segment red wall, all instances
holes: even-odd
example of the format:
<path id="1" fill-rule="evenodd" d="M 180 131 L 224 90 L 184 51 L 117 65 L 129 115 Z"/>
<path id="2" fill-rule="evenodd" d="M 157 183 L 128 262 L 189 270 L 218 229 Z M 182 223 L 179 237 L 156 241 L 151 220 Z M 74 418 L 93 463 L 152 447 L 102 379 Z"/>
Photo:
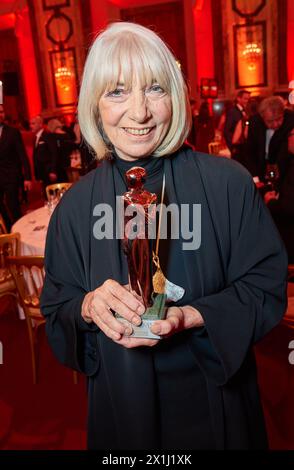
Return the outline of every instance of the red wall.
<path id="1" fill-rule="evenodd" d="M 193 13 L 194 13 L 195 39 L 195 43 L 197 62 L 197 78 L 198 86 L 200 83 L 200 79 L 205 77 L 210 78 L 214 78 L 214 66 L 213 43 L 211 8 L 211 0 L 196 0 Z"/>
<path id="2" fill-rule="evenodd" d="M 287 58 L 288 72 L 288 76 L 289 82 L 294 79 L 294 1 L 292 0 L 288 0 L 288 12 L 287 17 L 288 15 L 287 34 Z"/>
<path id="3" fill-rule="evenodd" d="M 14 13 L 0 16 L 0 29 L 5 30 L 9 29 L 14 30 L 18 45 L 18 57 L 20 64 L 22 85 L 24 90 L 27 115 L 28 119 L 41 112 L 41 104 L 35 57 L 34 52 L 32 37 L 28 13 L 28 9 L 26 8 L 16 14 Z M 5 102 L 5 82 L 4 85 L 4 104 Z"/>
<path id="4" fill-rule="evenodd" d="M 18 45 L 23 85 L 25 92 L 27 112 L 29 119 L 34 116 L 41 113 L 41 103 L 38 80 L 33 42 L 32 37 L 29 18 L 27 7 L 20 13 L 16 15 L 15 33 L 18 40 Z"/>

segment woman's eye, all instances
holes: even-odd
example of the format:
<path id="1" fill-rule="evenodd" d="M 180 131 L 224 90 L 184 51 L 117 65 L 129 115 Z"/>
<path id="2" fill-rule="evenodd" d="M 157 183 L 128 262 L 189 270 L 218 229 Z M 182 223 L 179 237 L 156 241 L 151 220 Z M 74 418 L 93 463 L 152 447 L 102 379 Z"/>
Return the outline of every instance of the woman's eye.
<path id="1" fill-rule="evenodd" d="M 124 91 L 124 89 L 120 88 L 116 88 L 116 89 L 111 91 L 107 93 L 107 96 L 114 97 L 119 97 L 123 95 Z"/>
<path id="2" fill-rule="evenodd" d="M 145 90 L 150 93 L 163 94 L 165 92 L 163 88 L 159 85 L 157 84 L 152 85 L 149 89 Z"/>

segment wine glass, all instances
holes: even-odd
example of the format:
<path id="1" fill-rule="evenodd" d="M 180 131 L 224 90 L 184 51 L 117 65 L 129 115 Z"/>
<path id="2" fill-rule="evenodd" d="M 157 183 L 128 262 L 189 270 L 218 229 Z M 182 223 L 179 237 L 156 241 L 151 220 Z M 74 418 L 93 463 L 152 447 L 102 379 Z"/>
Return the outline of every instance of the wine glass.
<path id="1" fill-rule="evenodd" d="M 277 191 L 277 186 L 280 176 L 279 168 L 277 164 L 267 163 L 266 168 L 265 176 L 265 180 L 268 186 L 271 191 Z"/>
<path id="2" fill-rule="evenodd" d="M 58 202 L 58 200 L 55 194 L 51 194 L 48 196 L 48 200 L 47 200 L 44 205 L 46 206 L 48 210 L 48 214 L 51 216 Z"/>

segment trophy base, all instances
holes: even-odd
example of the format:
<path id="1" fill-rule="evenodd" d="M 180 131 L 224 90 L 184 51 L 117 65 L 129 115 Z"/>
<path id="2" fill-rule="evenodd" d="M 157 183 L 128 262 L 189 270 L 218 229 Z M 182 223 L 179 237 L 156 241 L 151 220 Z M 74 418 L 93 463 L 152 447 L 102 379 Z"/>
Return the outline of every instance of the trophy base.
<path id="1" fill-rule="evenodd" d="M 147 309 L 145 313 L 142 316 L 142 323 L 138 326 L 134 325 L 124 318 L 116 314 L 115 315 L 118 320 L 124 324 L 131 327 L 133 332 L 129 337 L 152 339 L 161 339 L 161 336 L 154 334 L 150 329 L 151 326 L 155 321 L 165 319 L 166 310 L 167 308 L 165 304 L 167 296 L 164 294 L 152 294 L 153 305 Z"/>

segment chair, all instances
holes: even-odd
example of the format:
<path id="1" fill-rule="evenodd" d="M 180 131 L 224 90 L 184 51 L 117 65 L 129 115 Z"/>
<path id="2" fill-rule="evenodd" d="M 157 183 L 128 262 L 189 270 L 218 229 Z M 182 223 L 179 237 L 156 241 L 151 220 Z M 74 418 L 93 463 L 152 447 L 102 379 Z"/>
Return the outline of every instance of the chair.
<path id="1" fill-rule="evenodd" d="M 3 217 L 1 213 L 0 214 L 0 234 L 6 234 L 8 233 Z"/>
<path id="2" fill-rule="evenodd" d="M 8 295 L 14 297 L 16 300 L 17 294 L 16 285 L 7 265 L 7 260 L 6 262 L 8 256 L 18 256 L 20 252 L 20 233 L 14 233 L 12 234 L 4 234 L 0 235 L 0 298 Z"/>
<path id="3" fill-rule="evenodd" d="M 46 194 L 48 201 L 52 195 L 58 198 L 62 193 L 66 191 L 71 187 L 72 183 L 68 182 L 62 182 L 64 183 L 59 183 L 53 184 L 46 186 Z"/>
<path id="4" fill-rule="evenodd" d="M 9 256 L 7 259 L 7 263 L 16 285 L 19 296 L 19 300 L 24 311 L 27 325 L 31 352 L 31 356 L 33 375 L 33 383 L 36 384 L 38 376 L 37 363 L 37 334 L 39 326 L 44 325 L 45 323 L 45 319 L 40 310 L 40 296 L 44 280 L 44 256 Z M 78 376 L 76 371 L 73 371 L 73 380 L 76 385 Z"/>
<path id="5" fill-rule="evenodd" d="M 37 366 L 36 361 L 37 339 L 37 331 L 40 325 L 45 324 L 45 320 L 40 311 L 39 303 L 39 299 L 44 277 L 44 256 L 9 256 L 6 260 L 16 285 L 19 296 L 19 301 L 24 311 L 26 321 L 27 325 L 31 352 L 31 357 L 33 373 L 33 383 L 37 384 Z M 36 282 L 36 278 L 40 277 L 40 282 Z"/>
<path id="6" fill-rule="evenodd" d="M 213 142 L 215 141 L 208 143 L 208 148 L 209 154 L 218 155 L 220 151 L 221 147 L 220 143 L 218 142 Z"/>

